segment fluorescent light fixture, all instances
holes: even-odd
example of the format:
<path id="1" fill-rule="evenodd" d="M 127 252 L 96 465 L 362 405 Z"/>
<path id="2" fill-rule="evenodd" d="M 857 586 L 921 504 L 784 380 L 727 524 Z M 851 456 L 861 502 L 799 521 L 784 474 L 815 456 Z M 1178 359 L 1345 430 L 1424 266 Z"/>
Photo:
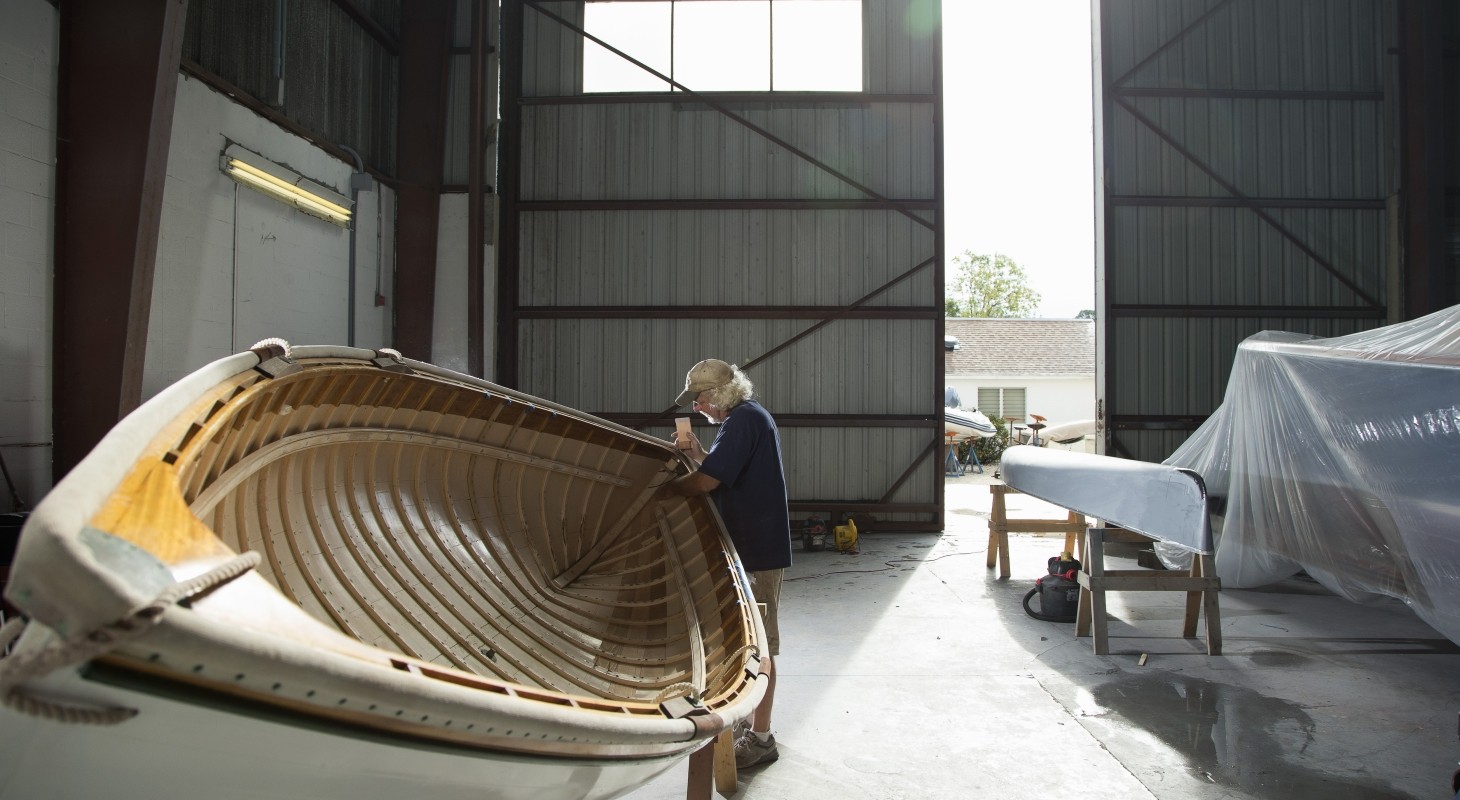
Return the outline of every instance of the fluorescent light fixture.
<path id="1" fill-rule="evenodd" d="M 352 213 L 349 199 L 234 143 L 221 153 L 220 166 L 222 172 L 237 182 L 292 206 L 303 212 L 340 226 L 349 228 Z"/>

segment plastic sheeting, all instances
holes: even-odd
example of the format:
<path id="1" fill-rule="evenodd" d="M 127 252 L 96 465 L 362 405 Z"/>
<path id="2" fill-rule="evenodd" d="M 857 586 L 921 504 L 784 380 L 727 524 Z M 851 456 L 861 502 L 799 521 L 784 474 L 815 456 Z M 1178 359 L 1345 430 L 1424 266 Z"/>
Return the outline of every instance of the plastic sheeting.
<path id="1" fill-rule="evenodd" d="M 1216 570 L 1226 588 L 1257 587 L 1304 571 L 1328 589 L 1357 603 L 1380 596 L 1399 598 L 1450 640 L 1460 643 L 1460 305 L 1414 321 L 1335 338 L 1321 339 L 1280 332 L 1262 332 L 1240 343 L 1222 406 L 1164 464 L 1192 468 L 1203 476 L 1208 489 L 1217 544 Z M 1190 554 L 1163 547 L 1159 553 L 1169 566 L 1185 568 Z"/>

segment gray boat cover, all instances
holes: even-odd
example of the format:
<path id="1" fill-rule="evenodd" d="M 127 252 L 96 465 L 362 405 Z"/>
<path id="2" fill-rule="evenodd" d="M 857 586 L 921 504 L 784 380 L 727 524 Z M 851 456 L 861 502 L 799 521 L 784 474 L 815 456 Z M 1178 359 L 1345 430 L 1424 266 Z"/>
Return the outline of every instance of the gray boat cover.
<path id="1" fill-rule="evenodd" d="M 1226 588 L 1258 587 L 1304 571 L 1328 589 L 1355 602 L 1386 596 L 1400 599 L 1451 641 L 1460 642 L 1460 305 L 1416 320 L 1340 337 L 1321 339 L 1291 333 L 1263 332 L 1240 343 L 1222 405 L 1164 464 L 1195 469 L 1206 481 L 1216 544 L 1216 570 Z M 1159 548 L 1168 566 L 1185 568 L 1191 556 L 1179 549 Z"/>

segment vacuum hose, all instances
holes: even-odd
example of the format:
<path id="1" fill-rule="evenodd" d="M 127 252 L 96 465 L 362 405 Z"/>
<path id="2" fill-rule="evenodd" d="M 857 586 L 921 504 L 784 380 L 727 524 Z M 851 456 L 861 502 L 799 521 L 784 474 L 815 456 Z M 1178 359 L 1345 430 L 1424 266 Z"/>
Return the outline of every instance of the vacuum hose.
<path id="1" fill-rule="evenodd" d="M 1022 603 L 1025 612 L 1035 619 L 1054 622 L 1075 622 L 1077 617 L 1079 586 L 1076 577 L 1082 566 L 1069 552 L 1048 559 L 1048 574 L 1039 578 L 1023 598 Z M 1040 611 L 1036 612 L 1029 601 L 1036 595 L 1040 595 Z"/>
<path id="2" fill-rule="evenodd" d="M 1032 610 L 1030 603 L 1031 599 L 1040 593 L 1040 586 L 1036 585 L 1025 594 L 1022 601 L 1024 611 L 1030 616 L 1038 620 L 1054 622 L 1072 622 L 1076 620 L 1074 615 L 1065 616 L 1061 615 L 1048 615 Z"/>

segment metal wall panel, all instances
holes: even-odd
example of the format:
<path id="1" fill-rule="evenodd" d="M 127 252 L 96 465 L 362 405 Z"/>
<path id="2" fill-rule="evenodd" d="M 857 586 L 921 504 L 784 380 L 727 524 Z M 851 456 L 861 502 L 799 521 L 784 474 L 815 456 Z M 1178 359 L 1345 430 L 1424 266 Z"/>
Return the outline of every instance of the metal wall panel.
<path id="1" fill-rule="evenodd" d="M 353 3 L 350 13 L 332 0 L 296 0 L 285 5 L 269 0 L 195 0 L 189 4 L 183 58 L 282 113 L 287 119 L 335 144 L 343 144 L 359 152 L 369 166 L 388 175 L 395 172 L 397 72 L 400 0 L 375 0 Z"/>
<path id="2" fill-rule="evenodd" d="M 942 329 L 941 138 L 938 129 L 940 6 L 925 0 L 864 0 L 864 93 L 743 93 L 581 96 L 580 5 L 507 0 L 502 19 L 521 13 L 522 63 L 502 62 L 506 101 L 514 104 L 503 154 L 517 153 L 503 199 L 504 251 L 499 312 L 516 344 L 499 365 L 498 377 L 530 392 L 668 437 L 673 417 L 690 413 L 670 406 L 690 364 L 712 355 L 743 365 L 781 426 L 794 515 L 872 511 L 881 525 L 934 531 L 942 526 Z"/>
<path id="3" fill-rule="evenodd" d="M 578 306 L 845 306 L 890 282 L 925 258 L 932 245 L 932 232 L 900 216 L 881 211 L 816 210 L 776 211 L 762 209 L 711 211 L 573 211 L 531 213 L 524 218 L 520 300 L 525 307 Z M 910 306 L 922 303 L 935 291 L 933 270 L 925 269 L 867 300 L 870 307 Z"/>
<path id="4" fill-rule="evenodd" d="M 524 321 L 521 332 L 523 359 L 521 383 L 532 387 L 533 393 L 576 408 L 590 409 L 603 415 L 658 413 L 669 408 L 683 383 L 685 370 L 700 359 L 713 357 L 742 365 L 810 327 L 806 320 L 707 319 L 689 320 L 597 319 L 535 320 Z M 936 381 L 927 359 L 908 359 L 908 348 L 921 345 L 937 324 L 923 321 L 841 320 L 816 332 L 746 371 L 774 415 L 914 415 L 926 414 L 925 389 Z M 687 408 L 672 415 L 690 415 Z"/>
<path id="5" fill-rule="evenodd" d="M 536 105 L 524 109 L 523 159 L 539 166 L 524 177 L 523 200 L 577 199 L 784 198 L 863 199 L 865 194 L 821 169 L 768 142 L 747 127 L 700 103 Z M 932 107 L 926 103 L 877 103 L 848 108 L 767 108 L 734 103 L 731 110 L 757 126 L 771 130 L 797 148 L 817 155 L 838 171 L 855 176 L 890 198 L 931 197 L 933 190 L 933 152 L 924 133 L 932 127 Z"/>
<path id="6" fill-rule="evenodd" d="M 1110 453 L 1149 460 L 1163 460 L 1220 403 L 1238 342 L 1254 333 L 1272 328 L 1328 336 L 1374 327 L 1388 320 L 1395 176 L 1390 69 L 1395 7 L 1390 0 L 1096 0 L 1101 68 L 1098 169 L 1104 177 L 1099 245 L 1104 364 L 1100 380 Z"/>

